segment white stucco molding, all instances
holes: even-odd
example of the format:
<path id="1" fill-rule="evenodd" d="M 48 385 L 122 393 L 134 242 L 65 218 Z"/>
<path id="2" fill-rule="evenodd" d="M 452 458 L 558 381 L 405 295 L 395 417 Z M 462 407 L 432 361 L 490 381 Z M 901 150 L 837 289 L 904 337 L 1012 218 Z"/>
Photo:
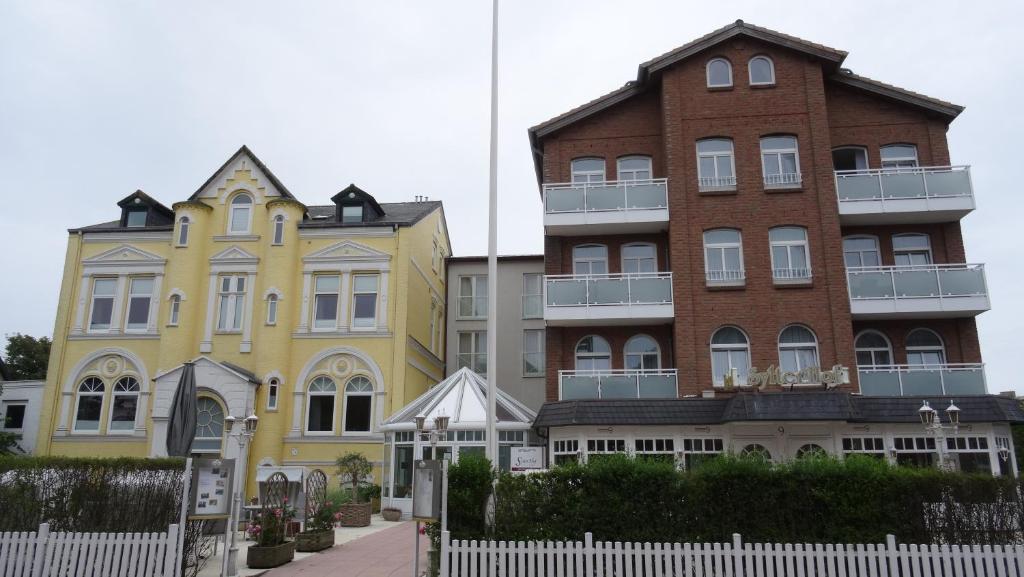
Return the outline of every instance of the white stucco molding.
<path id="1" fill-rule="evenodd" d="M 304 429 L 302 420 L 305 407 L 305 387 L 314 370 L 319 363 L 332 356 L 339 355 L 350 355 L 362 361 L 369 370 L 369 375 L 374 386 L 374 420 L 371 429 L 375 433 L 383 421 L 383 395 L 385 394 L 383 373 L 372 356 L 356 348 L 347 346 L 336 346 L 321 351 L 309 359 L 303 367 L 293 389 L 293 410 L 291 436 L 299 436 Z"/>
<path id="2" fill-rule="evenodd" d="M 185 302 L 187 300 L 186 295 L 184 291 L 178 288 L 172 288 L 167 294 L 166 300 L 170 300 L 173 296 L 177 296 L 181 302 Z"/>

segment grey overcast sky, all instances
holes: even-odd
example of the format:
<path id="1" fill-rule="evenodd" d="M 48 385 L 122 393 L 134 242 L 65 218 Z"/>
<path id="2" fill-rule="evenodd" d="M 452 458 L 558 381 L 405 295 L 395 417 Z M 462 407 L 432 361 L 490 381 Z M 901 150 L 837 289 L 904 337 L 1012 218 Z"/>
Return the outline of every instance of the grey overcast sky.
<path id="1" fill-rule="evenodd" d="M 410 200 L 418 194 L 443 201 L 456 256 L 486 252 L 490 19 L 490 1 L 322 2 L 171 2 L 4 0 L 0 12 L 0 333 L 52 334 L 68 228 L 117 219 L 116 202 L 139 187 L 167 205 L 187 197 L 241 144 L 248 144 L 300 200 L 320 205 L 352 181 L 384 202 Z M 845 65 L 860 74 L 967 106 L 948 132 L 953 163 L 970 165 L 979 209 L 962 221 L 969 262 L 985 262 L 994 309 L 978 318 L 990 392 L 1024 388 L 1017 363 L 1024 296 L 1021 257 L 1020 142 L 1024 127 L 1019 110 L 1024 66 L 1016 50 L 1024 2 L 927 2 L 895 5 L 890 2 L 739 2 L 503 0 L 500 45 L 500 252 L 542 252 L 541 210 L 526 133 L 527 128 L 635 79 L 637 64 L 740 18 L 851 53 Z"/>

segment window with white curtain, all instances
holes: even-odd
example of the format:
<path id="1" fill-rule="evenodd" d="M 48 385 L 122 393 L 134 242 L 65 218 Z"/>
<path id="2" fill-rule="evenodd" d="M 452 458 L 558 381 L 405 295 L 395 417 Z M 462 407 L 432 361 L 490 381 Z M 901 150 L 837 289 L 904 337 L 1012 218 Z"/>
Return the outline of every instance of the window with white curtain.
<path id="1" fill-rule="evenodd" d="M 243 321 L 243 311 L 246 292 L 246 277 L 242 275 L 220 276 L 218 328 L 219 331 L 235 332 L 241 330 Z"/>
<path id="2" fill-rule="evenodd" d="M 539 273 L 523 273 L 523 280 L 522 307 L 522 318 L 526 319 L 543 318 L 543 275 Z"/>
<path id="3" fill-rule="evenodd" d="M 697 140 L 698 172 L 699 191 L 734 190 L 737 182 L 735 168 L 734 148 L 732 140 L 720 138 Z"/>
<path id="4" fill-rule="evenodd" d="M 750 366 L 750 357 L 749 342 L 746 335 L 738 328 L 730 326 L 725 326 L 716 330 L 711 339 L 711 354 L 713 381 L 714 386 L 724 386 L 728 376 L 735 374 L 732 385 L 737 386 L 746 384 Z"/>
<path id="5" fill-rule="evenodd" d="M 801 227 L 776 227 L 769 230 L 773 278 L 777 281 L 806 280 L 811 278 L 811 272 L 806 228 Z"/>
<path id="6" fill-rule="evenodd" d="M 715 229 L 706 231 L 703 235 L 705 254 L 705 260 L 706 280 L 712 283 L 719 283 L 742 282 L 745 278 L 742 249 L 742 237 L 740 231 L 732 229 Z"/>
<path id="7" fill-rule="evenodd" d="M 459 331 L 457 342 L 458 347 L 457 352 L 457 359 L 459 367 L 467 367 L 481 375 L 486 375 L 487 371 L 487 331 Z"/>
<path id="8" fill-rule="evenodd" d="M 779 350 L 780 366 L 783 371 L 795 372 L 809 366 L 819 366 L 818 355 L 818 347 L 816 337 L 810 329 L 801 325 L 790 325 L 780 333 L 778 346 Z"/>
<path id="9" fill-rule="evenodd" d="M 459 276 L 459 300 L 458 317 L 463 319 L 480 318 L 486 318 L 488 310 L 488 280 L 487 275 Z"/>
<path id="10" fill-rule="evenodd" d="M 544 329 L 525 329 L 523 332 L 523 376 L 527 376 L 531 377 L 544 375 L 545 367 L 544 357 L 545 353 L 545 334 Z"/>
<path id="11" fill-rule="evenodd" d="M 799 187 L 802 182 L 799 161 L 799 156 L 796 137 L 790 136 L 771 136 L 762 138 L 760 142 L 764 182 L 766 188 L 784 188 Z"/>

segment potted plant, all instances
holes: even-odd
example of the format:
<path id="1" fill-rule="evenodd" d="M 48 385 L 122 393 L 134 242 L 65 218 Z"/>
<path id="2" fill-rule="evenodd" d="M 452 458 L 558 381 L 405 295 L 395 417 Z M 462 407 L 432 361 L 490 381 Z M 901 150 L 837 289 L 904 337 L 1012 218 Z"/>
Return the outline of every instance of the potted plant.
<path id="1" fill-rule="evenodd" d="M 402 513 L 400 509 L 392 507 L 385 507 L 381 509 L 381 514 L 385 521 L 400 521 Z"/>
<path id="2" fill-rule="evenodd" d="M 285 529 L 295 514 L 295 510 L 288 504 L 287 497 L 282 507 L 276 508 L 263 507 L 256 519 L 249 526 L 247 530 L 250 538 L 257 542 L 247 549 L 247 566 L 251 568 L 273 568 L 289 562 L 294 558 L 295 542 L 285 539 Z"/>
<path id="3" fill-rule="evenodd" d="M 372 471 L 372 465 L 361 453 L 353 452 L 342 455 L 336 460 L 337 472 L 343 483 L 347 483 L 351 485 L 352 502 L 340 505 L 339 510 L 340 515 L 339 524 L 343 527 L 364 527 L 370 525 L 372 511 L 370 502 L 360 503 L 360 486 Z"/>
<path id="4" fill-rule="evenodd" d="M 334 524 L 337 511 L 335 505 L 327 499 L 319 508 L 312 517 L 306 520 L 304 530 L 295 536 L 296 550 L 300 552 L 317 552 L 334 546 L 335 542 Z"/>

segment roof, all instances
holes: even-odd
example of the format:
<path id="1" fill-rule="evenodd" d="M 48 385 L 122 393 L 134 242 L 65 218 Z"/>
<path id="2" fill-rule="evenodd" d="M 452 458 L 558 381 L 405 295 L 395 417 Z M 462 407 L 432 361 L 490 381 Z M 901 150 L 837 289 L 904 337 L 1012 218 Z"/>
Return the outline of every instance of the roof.
<path id="1" fill-rule="evenodd" d="M 416 223 L 435 210 L 442 206 L 441 201 L 425 201 L 419 202 L 379 203 L 385 215 L 377 220 L 354 223 L 342 223 L 335 220 L 337 205 L 318 205 L 306 207 L 309 219 L 299 224 L 300 228 L 364 227 L 369 226 L 410 226 Z"/>
<path id="2" fill-rule="evenodd" d="M 134 192 L 117 203 L 118 207 L 125 208 L 128 206 L 140 203 L 147 205 L 166 218 L 173 219 L 174 211 L 169 208 L 139 189 Z M 135 200 L 138 199 L 138 203 Z"/>
<path id="3" fill-rule="evenodd" d="M 869 397 L 843 392 L 823 391 L 802 393 L 783 392 L 765 393 L 740 393 L 728 398 L 712 398 L 601 400 L 580 400 L 549 402 L 542 406 L 534 423 L 535 427 L 586 425 L 700 425 L 764 421 L 839 421 L 865 423 L 919 423 L 918 410 L 925 400 L 941 412 L 953 401 L 961 410 L 960 419 L 961 423 L 986 423 L 991 422 L 1024 423 L 1024 410 L 1016 400 L 1003 396 Z"/>
<path id="4" fill-rule="evenodd" d="M 267 177 L 284 198 L 294 199 L 294 197 L 283 184 L 273 173 L 244 143 L 240 148 L 207 179 L 189 198 L 189 200 L 196 200 L 202 192 L 223 170 L 237 159 L 241 155 L 247 155 Z"/>
<path id="5" fill-rule="evenodd" d="M 9 379 L 9 375 L 8 374 L 6 365 L 0 356 L 0 381 L 5 381 Z"/>
<path id="6" fill-rule="evenodd" d="M 332 202 L 338 204 L 347 197 L 356 198 L 369 203 L 377 214 L 383 214 L 384 210 L 373 196 L 360 188 L 353 183 L 349 183 L 351 184 L 331 197 Z"/>
<path id="7" fill-rule="evenodd" d="M 498 255 L 497 258 L 500 261 L 525 261 L 544 260 L 544 254 L 528 254 L 526 255 Z M 445 259 L 450 263 L 473 262 L 480 262 L 487 261 L 489 257 L 486 255 L 475 255 L 473 256 L 452 256 Z"/>
<path id="8" fill-rule="evenodd" d="M 928 96 L 862 76 L 858 75 L 847 69 L 841 69 L 838 73 L 830 77 L 831 81 L 847 86 L 863 90 L 900 102 L 924 108 L 947 117 L 951 121 L 966 108 L 937 98 Z"/>

